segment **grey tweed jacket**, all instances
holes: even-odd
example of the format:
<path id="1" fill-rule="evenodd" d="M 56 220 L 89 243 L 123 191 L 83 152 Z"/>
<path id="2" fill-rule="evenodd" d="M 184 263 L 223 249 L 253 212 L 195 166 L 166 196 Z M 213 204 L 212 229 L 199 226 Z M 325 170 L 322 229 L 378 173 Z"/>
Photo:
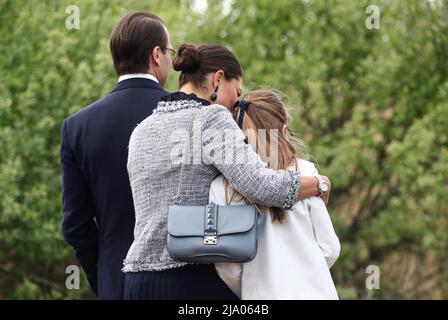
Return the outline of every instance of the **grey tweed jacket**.
<path id="1" fill-rule="evenodd" d="M 237 125 L 228 109 L 219 105 L 211 105 L 206 101 L 198 98 L 194 95 L 175 93 L 162 99 L 152 114 L 136 127 L 130 138 L 128 161 L 127 167 L 132 191 L 136 217 L 133 242 L 124 261 L 122 272 L 157 271 L 176 268 L 190 263 L 176 261 L 171 258 L 167 250 L 167 224 L 168 206 L 175 204 L 174 197 L 177 193 L 184 150 L 189 134 L 187 130 L 189 124 L 193 123 L 190 146 L 180 187 L 180 205 L 208 205 L 209 188 L 212 180 L 218 175 L 222 173 L 231 186 L 252 202 L 268 206 L 274 206 L 289 209 L 297 199 L 300 186 L 300 172 L 269 169 L 267 165 L 244 139 L 244 134 Z M 191 120 L 195 114 L 195 121 Z"/>

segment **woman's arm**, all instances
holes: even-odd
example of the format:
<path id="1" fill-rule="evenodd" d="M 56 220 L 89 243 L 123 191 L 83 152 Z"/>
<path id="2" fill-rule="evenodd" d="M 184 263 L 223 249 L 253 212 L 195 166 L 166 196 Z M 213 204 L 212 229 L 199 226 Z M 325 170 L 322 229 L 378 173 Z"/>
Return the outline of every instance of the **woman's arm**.
<path id="1" fill-rule="evenodd" d="M 244 143 L 245 136 L 233 119 L 231 114 L 225 107 L 218 105 L 211 105 L 203 109 L 202 120 L 202 160 L 206 163 L 215 166 L 227 179 L 231 186 L 251 201 L 269 207 L 273 206 L 287 209 L 291 208 L 294 202 L 313 196 L 319 195 L 315 177 L 301 177 L 299 172 L 269 169 L 267 165 L 253 149 L 251 145 Z"/>

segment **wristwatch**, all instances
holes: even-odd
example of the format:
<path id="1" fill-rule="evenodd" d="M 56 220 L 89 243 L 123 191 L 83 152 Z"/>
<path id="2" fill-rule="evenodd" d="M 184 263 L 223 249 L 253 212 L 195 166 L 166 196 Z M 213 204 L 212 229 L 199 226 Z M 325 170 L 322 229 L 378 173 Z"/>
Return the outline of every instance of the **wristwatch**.
<path id="1" fill-rule="evenodd" d="M 329 187 L 327 183 L 318 175 L 315 175 L 315 179 L 316 178 L 318 182 L 318 186 L 319 196 L 321 196 L 328 192 L 329 191 Z"/>

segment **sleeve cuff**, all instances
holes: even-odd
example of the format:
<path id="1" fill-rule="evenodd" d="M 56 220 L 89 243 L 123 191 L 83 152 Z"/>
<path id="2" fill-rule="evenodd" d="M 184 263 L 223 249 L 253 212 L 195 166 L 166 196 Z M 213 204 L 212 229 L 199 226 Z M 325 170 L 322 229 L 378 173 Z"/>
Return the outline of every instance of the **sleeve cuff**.
<path id="1" fill-rule="evenodd" d="M 298 199 L 298 195 L 301 185 L 301 177 L 300 172 L 290 171 L 288 170 L 291 176 L 292 180 L 292 184 L 289 190 L 283 206 L 284 209 L 290 209 Z"/>

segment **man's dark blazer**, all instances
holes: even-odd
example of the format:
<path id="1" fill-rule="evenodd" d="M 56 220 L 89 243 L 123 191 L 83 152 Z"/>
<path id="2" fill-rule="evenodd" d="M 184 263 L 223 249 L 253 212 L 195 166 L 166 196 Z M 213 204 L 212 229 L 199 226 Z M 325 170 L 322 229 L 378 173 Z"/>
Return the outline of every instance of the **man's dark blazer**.
<path id="1" fill-rule="evenodd" d="M 77 258 L 85 271 L 90 285 L 100 299 L 123 299 L 124 275 L 121 271 L 123 261 L 133 240 L 133 232 L 135 221 L 132 195 L 127 170 L 128 145 L 131 133 L 137 125 L 150 115 L 161 97 L 168 94 L 154 81 L 144 78 L 131 78 L 118 83 L 108 95 L 65 119 L 62 125 L 61 162 L 63 189 L 63 215 L 61 228 L 65 241 L 75 248 Z"/>

